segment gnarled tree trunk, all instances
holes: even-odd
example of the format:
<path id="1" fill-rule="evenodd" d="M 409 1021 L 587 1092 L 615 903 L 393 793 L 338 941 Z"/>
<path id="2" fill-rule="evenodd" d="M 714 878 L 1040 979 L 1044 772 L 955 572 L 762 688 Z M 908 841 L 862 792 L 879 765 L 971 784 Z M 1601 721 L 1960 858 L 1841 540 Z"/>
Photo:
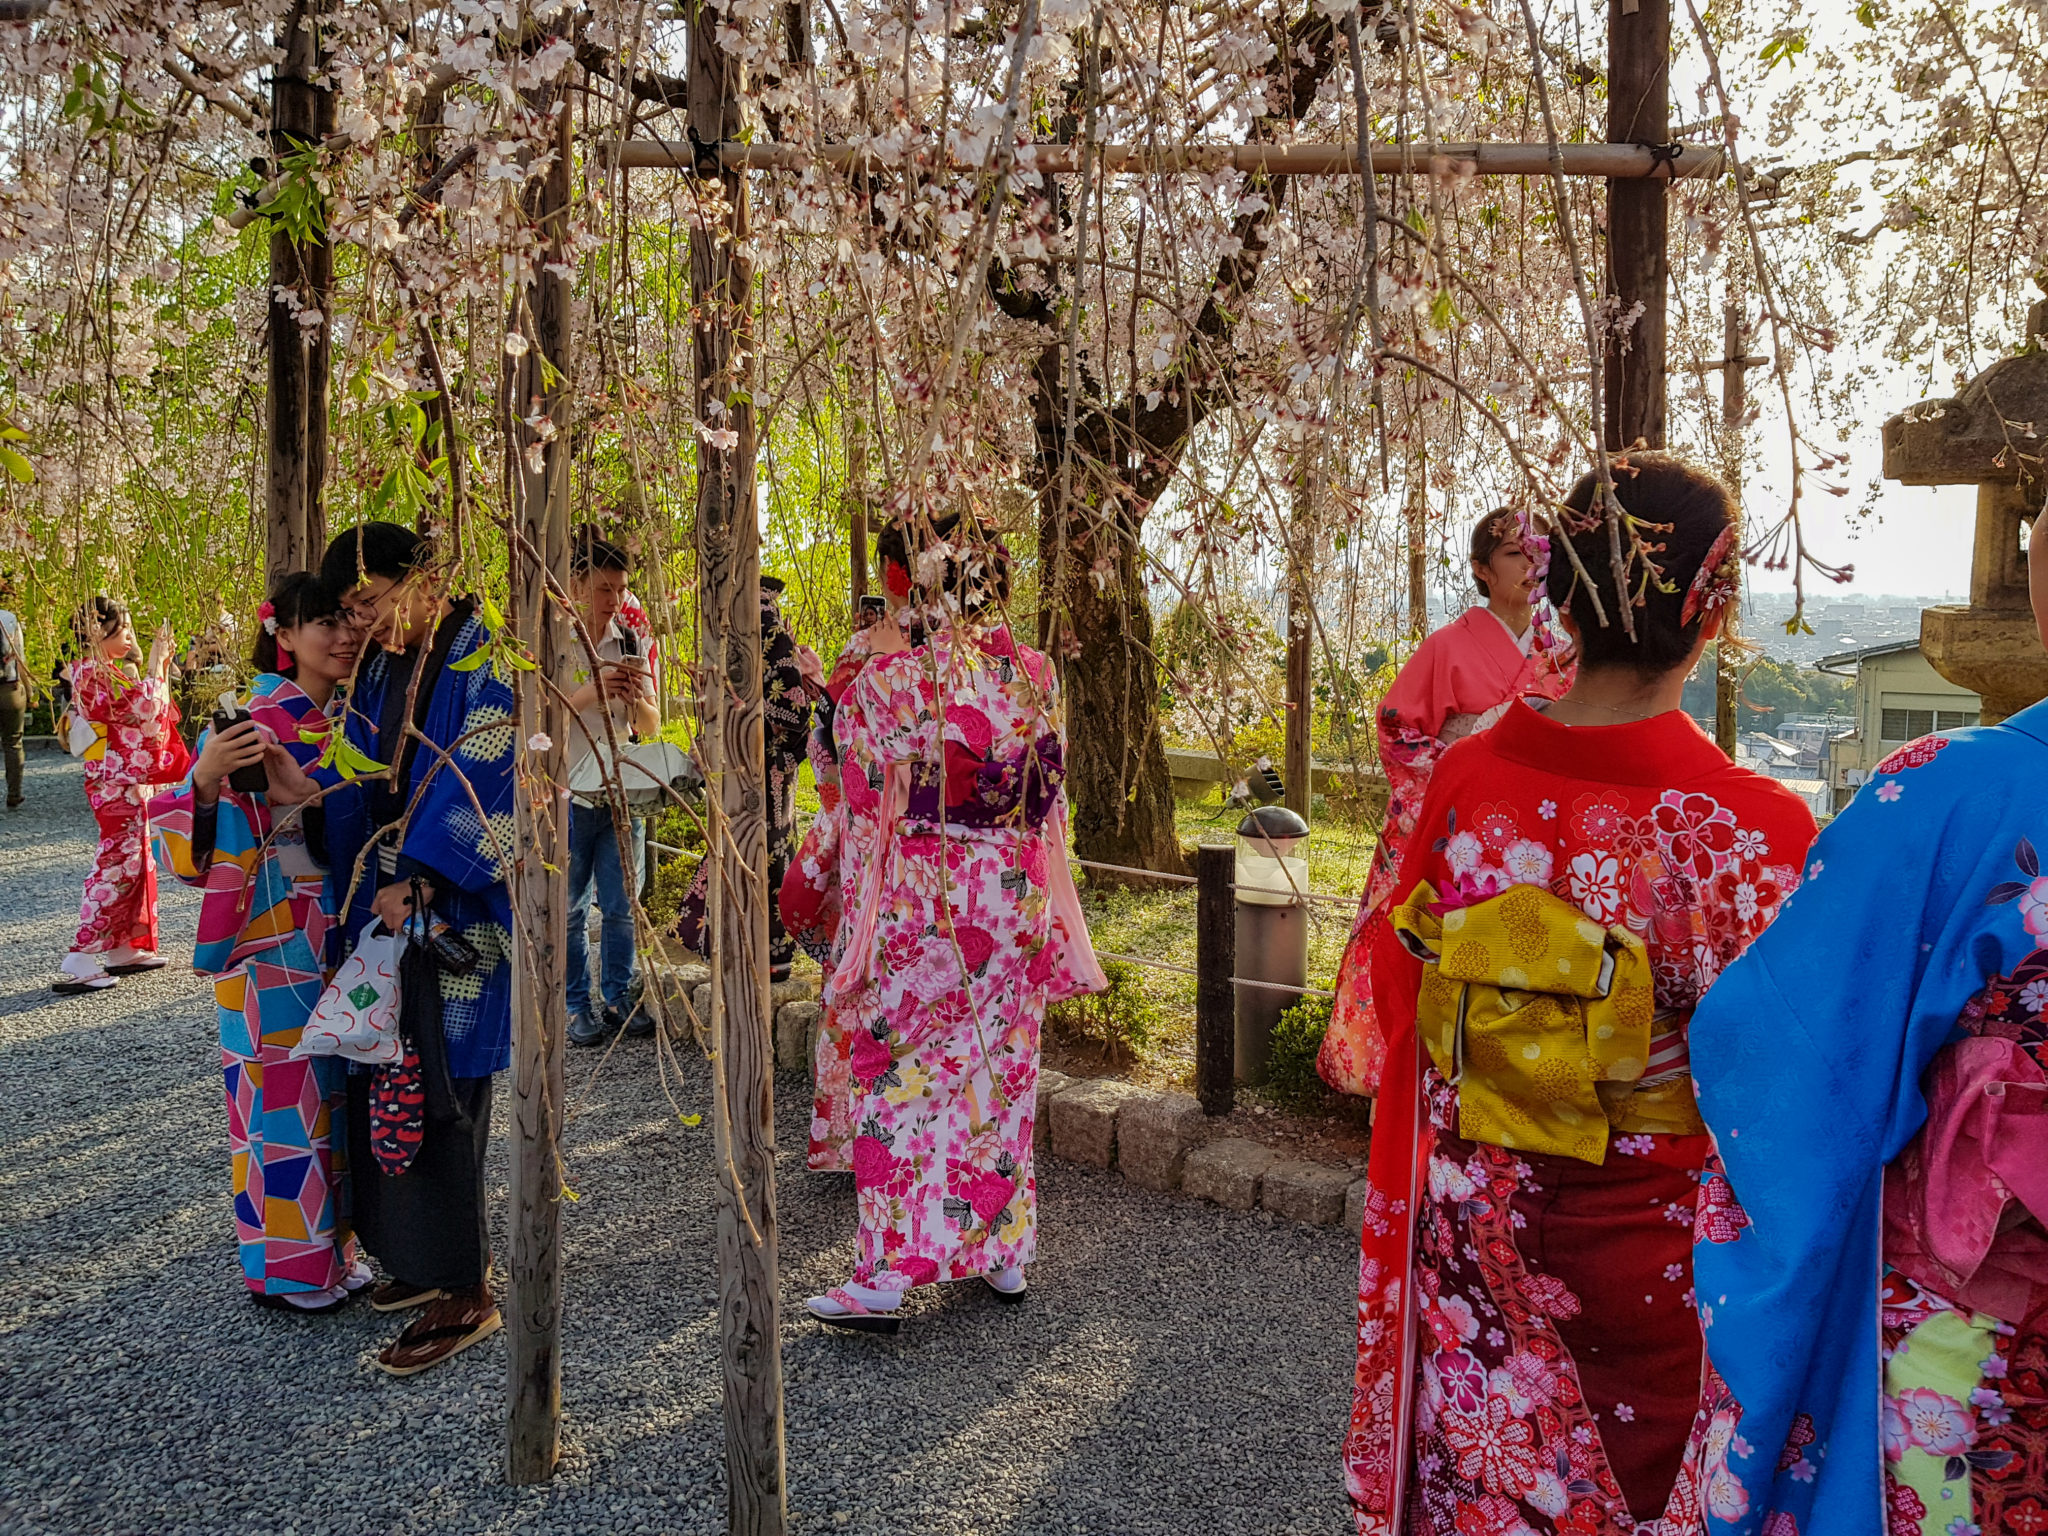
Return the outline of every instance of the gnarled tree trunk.
<path id="1" fill-rule="evenodd" d="M 1090 521 L 1085 531 L 1069 535 L 1062 608 L 1065 624 L 1079 658 L 1063 668 L 1068 740 L 1068 782 L 1076 846 L 1082 858 L 1168 873 L 1185 873 L 1185 857 L 1175 831 L 1173 794 L 1159 722 L 1160 680 L 1153 648 L 1153 623 L 1145 593 L 1136 526 L 1127 519 Z M 1117 577 L 1098 583 L 1094 573 L 1105 554 Z"/>

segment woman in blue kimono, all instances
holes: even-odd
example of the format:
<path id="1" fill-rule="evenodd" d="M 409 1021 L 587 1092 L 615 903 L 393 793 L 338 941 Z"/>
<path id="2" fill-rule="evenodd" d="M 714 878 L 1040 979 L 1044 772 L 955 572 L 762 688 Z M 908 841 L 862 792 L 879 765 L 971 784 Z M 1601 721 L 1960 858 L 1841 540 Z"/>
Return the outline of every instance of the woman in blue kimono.
<path id="1" fill-rule="evenodd" d="M 1707 1179 L 1695 1228 L 1695 1280 L 1711 1365 L 1689 1460 L 1710 1536 L 2035 1536 L 2048 1531 L 2048 870 L 2048 702 L 1992 726 L 1924 738 L 1891 754 L 1812 849 L 1803 886 L 1778 920 L 1720 980 L 1692 1020 L 1692 1062 L 1701 1107 L 1725 1168 Z M 2048 645 L 2048 541 L 2037 523 L 2029 554 L 2034 614 Z"/>
<path id="2" fill-rule="evenodd" d="M 512 914 L 507 876 L 514 846 L 514 693 L 488 651 L 492 636 L 471 599 L 444 595 L 421 536 L 397 524 L 371 522 L 340 534 L 323 556 L 322 579 L 338 592 L 366 642 L 358 680 L 342 717 L 354 752 L 391 770 L 344 783 L 322 770 L 331 884 L 345 940 L 351 946 L 376 922 L 397 933 L 421 912 L 437 934 L 421 975 L 439 980 L 422 1006 L 401 969 L 401 996 L 409 1033 L 405 1061 L 349 1075 L 348 1113 L 356 1234 L 390 1277 L 369 1298 L 378 1311 L 425 1309 L 376 1359 L 394 1376 L 422 1372 L 497 1331 L 502 1322 L 489 1285 L 490 1254 L 483 1184 L 494 1074 L 509 1066 Z"/>

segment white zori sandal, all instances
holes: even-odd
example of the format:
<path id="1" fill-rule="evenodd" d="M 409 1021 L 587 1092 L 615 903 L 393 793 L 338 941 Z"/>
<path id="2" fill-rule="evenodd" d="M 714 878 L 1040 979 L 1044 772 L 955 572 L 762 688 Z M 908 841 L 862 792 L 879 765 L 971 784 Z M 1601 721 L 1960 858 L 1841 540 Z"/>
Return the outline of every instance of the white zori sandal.
<path id="1" fill-rule="evenodd" d="M 97 958 L 91 955 L 74 952 L 66 955 L 60 967 L 63 979 L 52 984 L 52 991 L 61 995 L 75 995 L 107 989 L 118 985 L 118 979 L 103 969 Z"/>
<path id="2" fill-rule="evenodd" d="M 1019 1266 L 987 1272 L 982 1276 L 994 1292 L 998 1301 L 1007 1304 L 1015 1304 L 1024 1300 L 1028 1290 L 1023 1266 Z"/>
<path id="3" fill-rule="evenodd" d="M 893 1335 L 900 1330 L 902 1320 L 898 1313 L 903 1293 L 848 1282 L 845 1286 L 833 1288 L 823 1295 L 807 1298 L 804 1304 L 807 1310 L 829 1327 L 856 1332 Z"/>

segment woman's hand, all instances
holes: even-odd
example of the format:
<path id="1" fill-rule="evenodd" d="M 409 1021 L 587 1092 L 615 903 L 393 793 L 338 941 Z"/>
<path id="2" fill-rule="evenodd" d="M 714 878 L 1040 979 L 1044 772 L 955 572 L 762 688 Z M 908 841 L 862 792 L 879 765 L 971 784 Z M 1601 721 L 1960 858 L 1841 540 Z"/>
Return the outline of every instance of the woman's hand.
<path id="1" fill-rule="evenodd" d="M 236 770 L 264 760 L 270 746 L 253 719 L 244 719 L 226 730 L 209 733 L 193 765 L 194 797 L 201 806 L 217 803 L 225 778 Z"/>
<path id="2" fill-rule="evenodd" d="M 304 772 L 291 752 L 281 744 L 274 741 L 267 743 L 263 757 L 268 783 L 266 801 L 273 807 L 293 807 L 304 804 L 318 797 L 322 787 Z"/>
<path id="3" fill-rule="evenodd" d="M 912 648 L 893 612 L 884 614 L 871 628 L 870 654 L 876 656 L 907 651 Z"/>
<path id="4" fill-rule="evenodd" d="M 411 881 L 399 881 L 379 888 L 372 901 L 372 911 L 386 929 L 395 934 L 400 932 L 413 912 L 412 892 L 413 886 Z M 420 887 L 423 898 L 429 903 L 433 900 L 434 892 L 432 886 L 423 882 Z"/>
<path id="5" fill-rule="evenodd" d="M 166 620 L 159 625 L 154 635 L 147 666 L 147 675 L 150 679 L 161 682 L 167 680 L 174 652 L 175 640 L 171 624 Z"/>

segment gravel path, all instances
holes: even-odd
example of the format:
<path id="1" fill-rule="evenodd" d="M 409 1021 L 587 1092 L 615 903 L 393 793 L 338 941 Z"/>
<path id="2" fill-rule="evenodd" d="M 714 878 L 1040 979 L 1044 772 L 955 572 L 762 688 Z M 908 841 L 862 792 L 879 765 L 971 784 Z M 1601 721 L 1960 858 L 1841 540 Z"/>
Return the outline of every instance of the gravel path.
<path id="1" fill-rule="evenodd" d="M 505 1347 L 496 1339 L 419 1378 L 398 1382 L 368 1363 L 395 1325 L 361 1306 L 318 1320 L 265 1313 L 244 1300 L 234 1272 L 221 1092 L 207 988 L 176 967 L 88 998 L 58 998 L 46 990 L 73 927 L 92 831 L 72 761 L 32 752 L 29 807 L 0 819 L 0 1535 L 398 1536 L 429 1532 L 577 1536 L 719 1532 L 723 1526 L 708 1092 L 698 1061 L 677 1094 L 702 1127 L 676 1125 L 644 1043 L 620 1049 L 594 1086 L 590 1055 L 572 1057 L 571 1087 L 583 1095 L 566 1144 L 579 1201 L 566 1211 L 564 1459 L 550 1486 L 515 1490 L 501 1481 Z M 850 1183 L 806 1174 L 798 1164 L 780 1185 L 790 1501 L 797 1532 L 909 1533 L 1296 1533 L 1335 1536 L 1347 1528 L 1336 1453 L 1348 1407 L 1355 1246 L 1345 1235 L 1150 1195 L 1070 1164 L 1042 1167 L 1043 1251 L 1029 1305 L 999 1309 L 975 1283 L 920 1292 L 897 1340 L 828 1335 L 800 1312 L 800 1298 L 844 1277 L 853 1260 Z M 164 953 L 189 956 L 195 895 L 172 880 L 164 888 Z M 777 1094 L 783 1145 L 800 1144 L 808 1084 L 785 1076 Z M 505 1170 L 502 1108 L 492 1174 L 502 1202 Z"/>

